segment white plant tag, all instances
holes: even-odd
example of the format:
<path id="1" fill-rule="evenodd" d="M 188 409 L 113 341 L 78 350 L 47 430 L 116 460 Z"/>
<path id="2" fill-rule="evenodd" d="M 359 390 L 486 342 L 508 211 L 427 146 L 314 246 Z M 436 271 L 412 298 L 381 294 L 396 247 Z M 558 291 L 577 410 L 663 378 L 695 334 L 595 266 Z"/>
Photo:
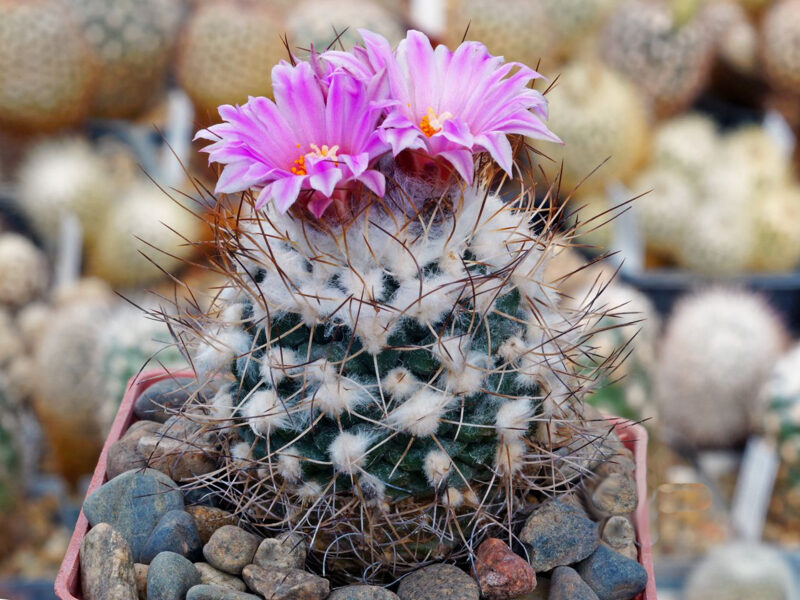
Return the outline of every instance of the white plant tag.
<path id="1" fill-rule="evenodd" d="M 77 217 L 71 212 L 64 212 L 59 225 L 59 233 L 55 264 L 54 281 L 55 287 L 64 287 L 73 284 L 80 278 L 81 268 L 83 235 L 81 223 Z"/>
<path id="2" fill-rule="evenodd" d="M 774 485 L 779 462 L 779 458 L 774 444 L 764 438 L 754 437 L 748 440 L 738 477 L 731 510 L 731 525 L 740 538 L 747 541 L 759 541 L 761 538 Z"/>
<path id="3" fill-rule="evenodd" d="M 775 110 L 769 110 L 765 115 L 763 121 L 763 127 L 787 158 L 790 158 L 793 154 L 796 143 L 796 138 L 794 132 L 781 113 Z"/>
<path id="4" fill-rule="evenodd" d="M 609 250 L 618 252 L 611 259 L 617 264 L 621 264 L 624 272 L 632 274 L 640 274 L 644 268 L 644 244 L 641 232 L 631 200 L 635 196 L 626 186 L 619 182 L 614 182 L 607 185 L 607 195 L 609 207 L 621 207 L 608 214 L 609 219 L 613 218 L 610 224 L 612 228 L 612 241 Z"/>

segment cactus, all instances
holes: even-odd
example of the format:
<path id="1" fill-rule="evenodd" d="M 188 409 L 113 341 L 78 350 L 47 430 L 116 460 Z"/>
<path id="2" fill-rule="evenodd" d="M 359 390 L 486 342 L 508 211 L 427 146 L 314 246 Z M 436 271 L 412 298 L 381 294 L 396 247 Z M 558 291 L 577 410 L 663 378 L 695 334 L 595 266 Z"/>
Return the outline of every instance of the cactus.
<path id="1" fill-rule="evenodd" d="M 630 0 L 619 7 L 609 18 L 601 38 L 600 51 L 605 61 L 636 84 L 653 103 L 657 113 L 661 116 L 677 113 L 692 103 L 707 82 L 714 54 L 714 39 L 697 12 L 699 0 L 680 0 L 662 1 Z"/>
<path id="2" fill-rule="evenodd" d="M 626 178 L 632 174 L 646 158 L 649 150 L 649 126 L 645 104 L 635 89 L 616 74 L 599 64 L 573 63 L 565 68 L 560 77 L 558 85 L 548 95 L 552 102 L 549 120 L 552 130 L 563 139 L 566 144 L 558 147 L 536 143 L 532 144 L 552 160 L 540 159 L 538 165 L 544 169 L 551 181 L 560 173 L 563 160 L 562 185 L 563 189 L 572 189 L 591 174 L 580 186 L 584 193 L 603 189 L 604 183 Z"/>
<path id="3" fill-rule="evenodd" d="M 543 7 L 546 21 L 546 26 L 554 31 L 558 48 L 558 56 L 564 58 L 576 55 L 581 49 L 595 42 L 595 35 L 613 9 L 620 4 L 620 0 L 539 0 Z"/>
<path id="4" fill-rule="evenodd" d="M 762 404 L 759 415 L 763 432 L 775 445 L 780 458 L 780 463 L 769 512 L 770 520 L 795 532 L 800 525 L 800 460 L 800 412 L 800 382 L 797 375 L 800 362 L 800 346 L 796 345 L 777 362 L 762 390 L 761 397 Z"/>
<path id="5" fill-rule="evenodd" d="M 763 600 L 797 600 L 795 579 L 792 569 L 777 549 L 757 543 L 738 542 L 729 544 L 713 549 L 708 556 L 703 559 L 691 573 L 688 579 L 684 596 L 685 600 L 746 600 L 752 598 Z"/>
<path id="6" fill-rule="evenodd" d="M 734 70 L 747 75 L 754 76 L 759 65 L 758 47 L 759 43 L 757 28 L 751 21 L 744 7 L 733 0 L 714 0 L 703 7 L 702 18 L 710 29 L 715 40 L 716 52 L 719 59 Z"/>
<path id="7" fill-rule="evenodd" d="M 308 49 L 312 45 L 318 50 L 324 50 L 333 44 L 337 48 L 343 47 L 349 50 L 359 40 L 358 29 L 364 28 L 377 32 L 394 44 L 404 36 L 405 30 L 395 13 L 375 2 L 368 0 L 352 0 L 346 3 L 335 0 L 304 0 L 298 3 L 286 14 L 287 32 L 293 51 L 302 57 L 305 53 L 296 49 Z"/>
<path id="8" fill-rule="evenodd" d="M 153 97 L 164 88 L 169 59 L 182 12 L 180 0 L 67 0 L 72 14 L 82 27 L 85 37 L 101 61 L 100 77 L 92 98 L 91 113 L 96 116 L 120 118 L 134 116 L 148 106 Z"/>
<path id="9" fill-rule="evenodd" d="M 45 289 L 48 279 L 47 266 L 43 254 L 26 238 L 18 234 L 10 233 L 1 233 L 0 238 L 0 304 L 15 308 L 23 305 L 32 300 Z"/>
<path id="10" fill-rule="evenodd" d="M 716 158 L 720 141 L 716 126 L 712 119 L 699 113 L 689 113 L 666 121 L 657 128 L 653 138 L 652 163 L 658 167 L 675 168 L 693 181 L 698 180 Z"/>
<path id="11" fill-rule="evenodd" d="M 450 46 L 458 44 L 467 32 L 467 39 L 481 41 L 495 54 L 502 55 L 507 59 L 534 65 L 541 61 L 548 71 L 552 68 L 551 64 L 557 40 L 553 30 L 546 26 L 546 12 L 542 3 L 534 0 L 504 0 L 500 3 L 496 0 L 449 0 L 447 4 L 447 12 L 445 38 Z"/>
<path id="12" fill-rule="evenodd" d="M 39 235 L 43 237 L 48 247 L 54 248 L 57 242 L 62 218 L 68 213 L 74 214 L 80 222 L 85 240 L 90 243 L 95 238 L 102 224 L 104 215 L 111 203 L 114 183 L 106 163 L 84 139 L 75 137 L 52 140 L 38 144 L 31 149 L 18 173 L 18 206 L 31 222 Z"/>
<path id="13" fill-rule="evenodd" d="M 268 66 L 288 56 L 281 39 L 284 29 L 281 17 L 268 3 L 249 0 L 213 0 L 198 7 L 185 25 L 180 41 L 176 68 L 179 82 L 204 117 L 214 113 L 220 104 L 245 102 L 250 95 L 270 95 L 272 90 Z"/>
<path id="14" fill-rule="evenodd" d="M 182 266 L 194 251 L 194 246 L 184 240 L 198 240 L 201 236 L 202 220 L 189 210 L 189 202 L 185 206 L 176 202 L 180 197 L 173 193 L 171 197 L 150 181 L 141 181 L 133 184 L 118 200 L 109 211 L 96 241 L 90 246 L 88 254 L 88 272 L 94 276 L 104 279 L 116 287 L 136 287 L 155 281 Z"/>
<path id="15" fill-rule="evenodd" d="M 800 188 L 787 186 L 765 191 L 759 199 L 759 204 L 753 208 L 753 217 L 754 241 L 750 258 L 752 268 L 762 271 L 785 272 L 793 270 L 800 262 Z"/>
<path id="16" fill-rule="evenodd" d="M 659 352 L 659 359 L 655 374 L 655 391 L 661 427 L 669 439 L 678 444 L 693 447 L 730 447 L 744 441 L 750 430 L 759 391 L 784 347 L 786 334 L 780 322 L 763 299 L 751 293 L 715 289 L 689 296 L 676 305 L 667 325 Z"/>
<path id="17" fill-rule="evenodd" d="M 763 18 L 761 36 L 761 54 L 765 73 L 770 83 L 778 89 L 796 93 L 800 93 L 800 1 L 794 0 L 784 0 L 772 6 Z"/>
<path id="18" fill-rule="evenodd" d="M 80 121 L 86 114 L 97 77 L 96 59 L 64 6 L 57 0 L 1 0 L 0 5 L 0 127 L 16 130 L 29 131 L 51 130 L 72 125 Z"/>

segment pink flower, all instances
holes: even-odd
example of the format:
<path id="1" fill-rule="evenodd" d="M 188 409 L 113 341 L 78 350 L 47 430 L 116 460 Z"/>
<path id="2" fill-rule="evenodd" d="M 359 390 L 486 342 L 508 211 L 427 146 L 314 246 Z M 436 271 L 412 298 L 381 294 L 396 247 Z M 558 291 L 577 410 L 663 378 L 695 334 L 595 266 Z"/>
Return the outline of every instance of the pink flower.
<path id="1" fill-rule="evenodd" d="M 386 39 L 365 30 L 360 30 L 365 46 L 350 53 L 328 52 L 321 57 L 369 82 L 375 91 L 392 102 L 381 125 L 381 138 L 390 146 L 395 157 L 405 149 L 417 150 L 446 159 L 469 184 L 473 181 L 473 153 L 485 151 L 511 176 L 513 157 L 508 135 L 517 134 L 557 142 L 561 140 L 546 128 L 547 102 L 541 93 L 527 86 L 542 75 L 519 63 L 505 63 L 503 57 L 492 57 L 485 46 L 477 42 L 464 42 L 454 52 L 441 45 L 433 49 L 429 39 L 419 31 L 410 31 L 394 52 Z"/>
<path id="2" fill-rule="evenodd" d="M 198 132 L 195 138 L 212 141 L 203 151 L 209 153 L 209 161 L 225 165 L 216 186 L 216 193 L 232 193 L 258 188 L 257 209 L 271 200 L 281 212 L 285 212 L 296 202 L 302 190 L 309 190 L 308 208 L 319 219 L 331 203 L 335 191 L 345 189 L 357 180 L 381 197 L 385 190 L 385 176 L 370 167 L 375 159 L 389 149 L 376 128 L 382 113 L 382 104 L 373 101 L 365 82 L 343 70 L 327 73 L 322 81 L 309 63 L 301 62 L 294 66 L 283 62 L 272 69 L 274 101 L 261 97 L 252 97 L 242 106 L 223 105 L 218 109 L 223 122 Z"/>

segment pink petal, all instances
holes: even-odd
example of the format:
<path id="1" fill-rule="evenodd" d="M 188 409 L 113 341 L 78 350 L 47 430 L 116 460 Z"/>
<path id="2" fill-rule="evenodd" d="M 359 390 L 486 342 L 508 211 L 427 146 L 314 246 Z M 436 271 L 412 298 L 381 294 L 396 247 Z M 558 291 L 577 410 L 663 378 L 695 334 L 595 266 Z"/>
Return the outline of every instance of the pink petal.
<path id="1" fill-rule="evenodd" d="M 291 206 L 295 203 L 299 194 L 304 181 L 307 177 L 291 175 L 277 180 L 269 185 L 269 194 L 278 209 L 281 213 L 286 213 Z"/>
<path id="2" fill-rule="evenodd" d="M 436 155 L 448 161 L 467 183 L 471 185 L 473 180 L 474 167 L 473 154 L 471 150 L 446 150 Z"/>
<path id="3" fill-rule="evenodd" d="M 385 193 L 385 178 L 383 174 L 375 170 L 368 170 L 361 174 L 358 178 L 363 184 L 379 197 L 383 197 Z"/>

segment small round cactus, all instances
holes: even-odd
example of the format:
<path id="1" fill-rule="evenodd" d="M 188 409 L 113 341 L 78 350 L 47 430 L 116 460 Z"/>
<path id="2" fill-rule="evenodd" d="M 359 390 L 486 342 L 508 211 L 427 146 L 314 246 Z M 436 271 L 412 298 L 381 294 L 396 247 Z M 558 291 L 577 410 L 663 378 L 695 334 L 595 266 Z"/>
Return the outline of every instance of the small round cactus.
<path id="1" fill-rule="evenodd" d="M 796 186 L 787 186 L 764 191 L 758 198 L 758 204 L 753 207 L 752 226 L 754 230 L 754 241 L 750 259 L 752 268 L 761 271 L 783 272 L 792 271 L 800 262 L 800 189 Z"/>
<path id="2" fill-rule="evenodd" d="M 698 0 L 649 1 L 643 0 L 630 0 L 619 7 L 609 18 L 601 39 L 601 53 L 605 61 L 627 77 L 642 90 L 653 103 L 659 115 L 675 114 L 688 106 L 697 96 L 707 82 L 714 54 L 714 39 L 697 13 Z"/>
<path id="3" fill-rule="evenodd" d="M 649 127 L 646 106 L 636 89 L 610 70 L 597 63 L 577 63 L 567 66 L 562 73 L 557 86 L 547 94 L 552 103 L 549 120 L 552 130 L 564 141 L 564 145 L 533 143 L 535 147 L 552 160 L 541 158 L 538 163 L 546 172 L 551 182 L 562 171 L 562 189 L 566 191 L 573 188 L 586 178 L 579 188 L 584 192 L 602 190 L 605 182 L 623 180 L 634 172 L 646 158 L 649 150 Z"/>
<path id="4" fill-rule="evenodd" d="M 761 42 L 761 54 L 765 72 L 771 84 L 779 89 L 800 94 L 800 0 L 784 0 L 775 4 L 765 15 L 762 23 Z"/>
<path id="5" fill-rule="evenodd" d="M 689 576 L 684 595 L 685 600 L 746 600 L 752 598 L 763 600 L 797 600 L 796 586 L 792 569 L 777 549 L 760 544 L 740 542 L 730 544 L 713 549 L 708 556 L 701 561 Z"/>
<path id="6" fill-rule="evenodd" d="M 18 234 L 12 233 L 0 233 L 0 304 L 14 308 L 22 306 L 43 292 L 47 284 L 48 276 L 46 260 L 42 252 L 28 239 Z"/>
<path id="7" fill-rule="evenodd" d="M 689 296 L 677 304 L 667 324 L 666 332 L 661 344 L 655 376 L 655 391 L 661 427 L 669 439 L 678 444 L 696 448 L 711 447 L 730 447 L 742 442 L 750 432 L 759 392 L 784 348 L 786 334 L 779 320 L 763 299 L 750 293 L 715 289 Z"/>
<path id="8" fill-rule="evenodd" d="M 313 45 L 316 50 L 322 51 L 329 47 L 350 49 L 360 39 L 358 29 L 365 28 L 382 35 L 394 45 L 404 36 L 405 30 L 395 14 L 377 3 L 369 0 L 351 0 L 345 3 L 338 0 L 301 0 L 286 15 L 287 31 L 292 50 L 302 57 L 306 54 L 301 49 L 308 49 Z"/>
<path id="9" fill-rule="evenodd" d="M 198 6 L 185 25 L 180 41 L 176 68 L 179 82 L 203 116 L 216 115 L 217 105 L 245 102 L 249 95 L 270 95 L 272 91 L 269 66 L 289 57 L 281 39 L 284 29 L 281 14 L 275 11 L 268 3 L 251 0 L 214 0 Z"/>
<path id="10" fill-rule="evenodd" d="M 163 278 L 163 271 L 172 272 L 179 268 L 194 251 L 194 246 L 185 240 L 198 240 L 201 236 L 202 220 L 176 201 L 181 197 L 177 194 L 169 196 L 149 180 L 135 183 L 125 191 L 109 211 L 95 243 L 90 246 L 87 257 L 89 273 L 107 281 L 116 287 L 137 287 Z"/>
<path id="11" fill-rule="evenodd" d="M 652 155 L 651 159 L 653 164 L 659 167 L 674 167 L 692 180 L 700 178 L 717 156 L 720 140 L 716 125 L 712 119 L 699 113 L 690 113 L 673 118 L 663 123 L 656 129 L 653 139 Z"/>
<path id="12" fill-rule="evenodd" d="M 29 131 L 51 130 L 76 124 L 86 115 L 97 77 L 97 60 L 64 6 L 59 0 L 0 0 L 0 127 L 16 130 Z"/>
<path id="13" fill-rule="evenodd" d="M 503 56 L 507 59 L 534 65 L 542 62 L 546 71 L 552 68 L 551 61 L 556 42 L 554 31 L 546 26 L 546 13 L 544 7 L 540 2 L 532 0 L 505 0 L 499 4 L 496 0 L 449 0 L 446 25 L 445 37 L 449 46 L 459 44 L 467 31 L 467 39 L 480 41 L 485 44 L 493 54 Z"/>
<path id="14" fill-rule="evenodd" d="M 662 257 L 673 258 L 682 239 L 688 222 L 692 219 L 697 200 L 695 190 L 684 174 L 676 168 L 655 167 L 643 171 L 633 182 L 630 189 L 637 197 L 631 204 L 631 209 L 635 215 L 647 249 Z"/>
<path id="15" fill-rule="evenodd" d="M 104 161 L 83 138 L 74 137 L 46 141 L 34 146 L 19 169 L 18 178 L 18 206 L 31 222 L 48 247 L 55 247 L 60 231 L 61 221 L 66 214 L 73 214 L 79 219 L 85 240 L 90 243 L 96 236 L 112 199 L 114 182 Z"/>
<path id="16" fill-rule="evenodd" d="M 559 57 L 565 57 L 574 56 L 583 47 L 594 42 L 594 35 L 614 8 L 622 2 L 619 0 L 538 0 L 543 7 L 546 26 L 554 33 Z"/>
<path id="17" fill-rule="evenodd" d="M 72 15 L 81 26 L 85 37 L 100 60 L 101 65 L 99 81 L 92 97 L 91 113 L 96 116 L 120 118 L 134 116 L 146 107 L 156 94 L 163 89 L 172 48 L 180 21 L 182 9 L 180 0 L 66 0 Z"/>

